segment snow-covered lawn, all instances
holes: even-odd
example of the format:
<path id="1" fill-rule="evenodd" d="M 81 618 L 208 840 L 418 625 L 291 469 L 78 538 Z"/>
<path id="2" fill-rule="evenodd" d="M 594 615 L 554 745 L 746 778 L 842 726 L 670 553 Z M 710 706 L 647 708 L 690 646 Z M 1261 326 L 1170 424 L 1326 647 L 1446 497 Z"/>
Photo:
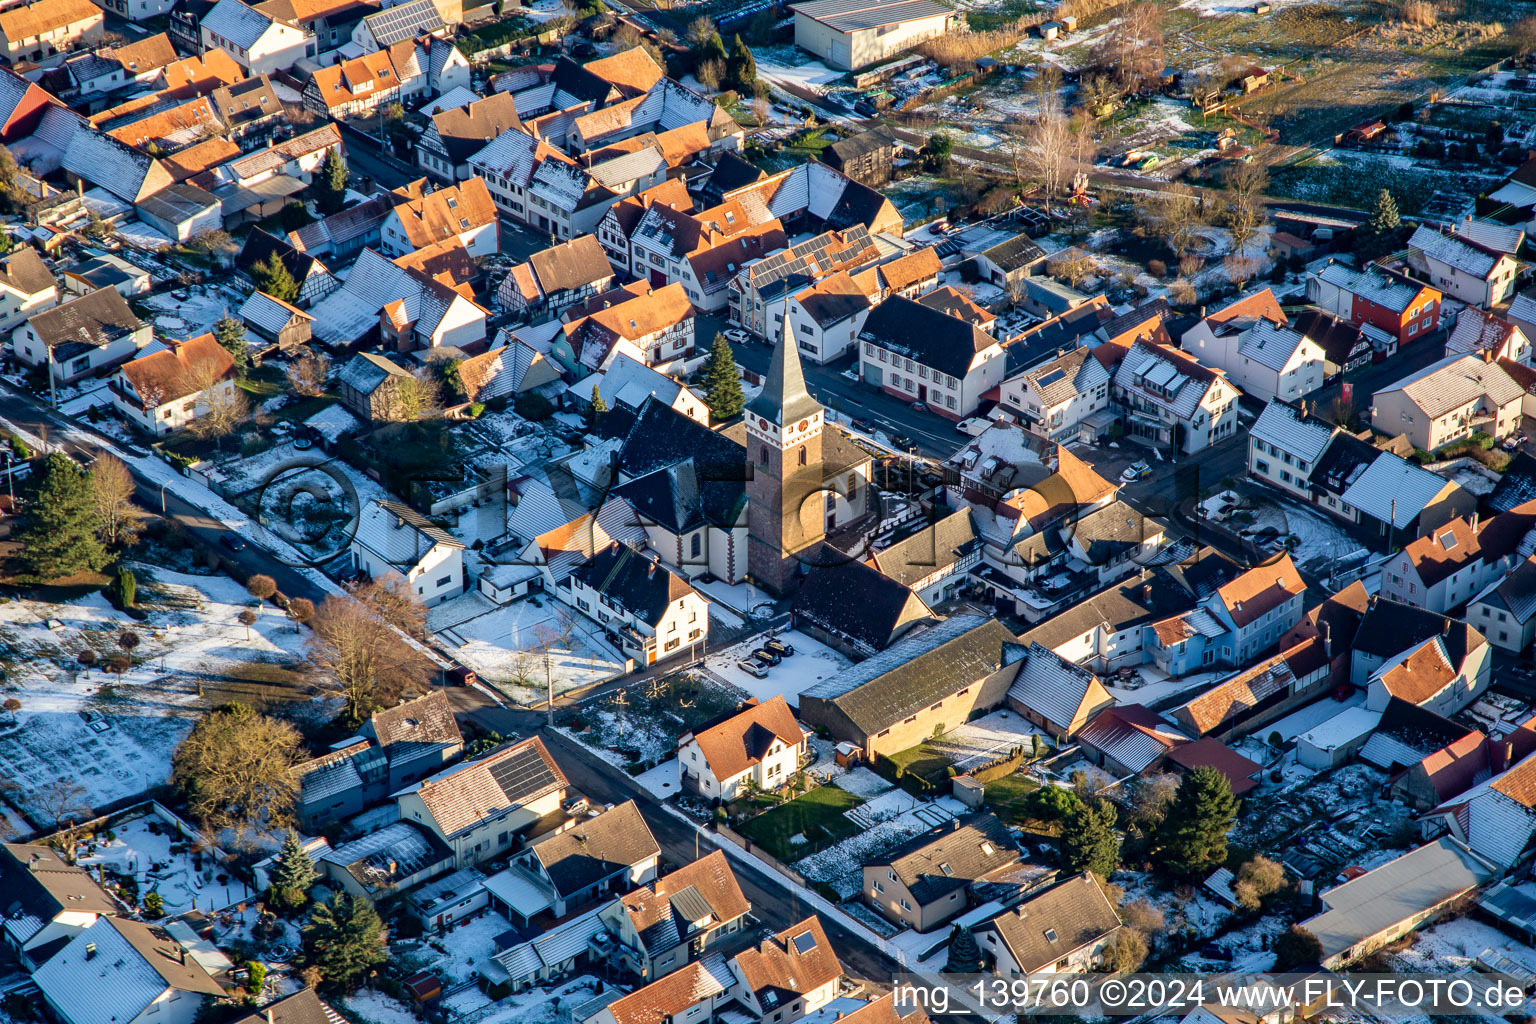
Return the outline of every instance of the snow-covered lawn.
<path id="1" fill-rule="evenodd" d="M 867 768 L 859 767 L 835 777 L 832 783 L 849 793 L 867 800 L 878 796 L 895 788 L 894 785 Z"/>
<path id="2" fill-rule="evenodd" d="M 791 866 L 810 882 L 825 882 L 843 899 L 847 899 L 859 892 L 862 885 L 862 864 L 908 839 L 969 812 L 964 806 L 951 797 L 919 802 L 904 792 L 893 789 L 854 809 L 855 820 L 874 821 L 870 827 L 834 845 L 797 861 Z M 876 817 L 885 819 L 876 821 L 864 814 L 872 806 Z"/>
<path id="3" fill-rule="evenodd" d="M 419 1024 L 420 1018 L 404 1004 L 376 990 L 364 989 L 342 998 L 339 1004 L 356 1019 L 367 1024 Z"/>
<path id="4" fill-rule="evenodd" d="M 591 976 L 581 976 L 553 987 L 537 988 L 491 1003 L 479 989 L 471 989 L 443 1000 L 455 1024 L 564 1024 L 570 1021 L 573 1010 L 596 997 L 599 982 Z M 391 1021 L 376 1021 L 376 1024 L 398 1024 Z"/>
<path id="5" fill-rule="evenodd" d="M 963 774 L 1020 746 L 1031 750 L 1036 735 L 1045 735 L 1016 712 L 1002 708 L 974 721 L 963 724 L 940 738 L 929 742 L 929 746 L 948 755 L 957 773 Z"/>
<path id="6" fill-rule="evenodd" d="M 167 336 L 179 339 L 190 338 L 212 330 L 215 323 L 225 315 L 235 315 L 245 299 L 234 288 L 226 291 L 210 286 L 199 286 L 192 289 L 186 299 L 176 299 L 172 293 L 161 293 L 142 300 L 145 306 L 154 311 L 151 318 L 155 326 Z"/>
<path id="7" fill-rule="evenodd" d="M 213 854 L 194 855 L 187 850 L 188 840 L 155 814 L 148 813 L 111 826 L 112 839 L 99 843 L 94 853 L 86 853 L 82 844 L 78 863 L 92 871 L 97 865 L 136 877 L 141 901 L 152 891 L 160 893 L 167 916 L 178 916 L 194 909 L 210 913 L 231 907 L 254 895 L 254 891 L 238 879 L 228 875 Z"/>
<path id="8" fill-rule="evenodd" d="M 736 690 L 765 701 L 781 694 L 790 704 L 797 704 L 799 693 L 816 683 L 837 676 L 851 666 L 851 661 L 840 653 L 801 632 L 789 631 L 779 635 L 779 639 L 794 648 L 795 653 L 783 659 L 780 664 L 767 669 L 767 677 L 760 679 L 742 670 L 736 662 L 749 658 L 751 652 L 761 646 L 765 637 L 760 635 L 709 655 L 705 663 L 708 673 Z"/>
<path id="9" fill-rule="evenodd" d="M 413 959 L 421 961 L 443 981 L 445 988 L 474 979 L 479 969 L 497 950 L 495 937 L 513 930 L 513 924 L 501 915 L 488 910 L 441 935 L 431 934 L 420 939 L 409 952 Z"/>
<path id="10" fill-rule="evenodd" d="M 71 780 L 85 789 L 85 801 L 93 807 L 131 796 L 168 781 L 171 754 L 205 701 L 198 687 L 215 688 L 245 677 L 238 668 L 254 661 L 279 666 L 297 662 L 306 636 L 281 611 L 270 605 L 259 606 L 257 622 L 248 631 L 236 618 L 254 602 L 239 584 L 222 576 L 188 576 L 162 568 L 133 565 L 139 579 L 138 602 L 150 614 L 139 622 L 113 609 L 99 593 L 63 603 L 25 599 L 0 604 L 0 663 L 8 673 L 7 691 L 23 702 L 14 729 L 0 725 L 0 773 L 22 786 L 14 801 L 45 826 L 52 822 L 37 791 L 58 779 Z M 122 651 L 117 641 L 124 630 L 139 636 L 132 667 L 118 677 L 99 667 L 84 672 L 77 656 L 88 648 L 102 661 Z"/>
<path id="11" fill-rule="evenodd" d="M 549 672 L 557 695 L 622 674 L 624 660 L 599 637 L 593 623 L 551 598 L 542 598 L 542 607 L 525 598 L 500 607 L 474 591 L 430 609 L 427 623 L 443 644 L 456 648 L 456 656 L 486 680 L 522 703 L 539 702 L 546 698 L 543 645 L 550 642 Z"/>
<path id="12" fill-rule="evenodd" d="M 1408 972 L 1442 972 L 1464 970 L 1483 950 L 1492 949 L 1523 963 L 1536 963 L 1536 956 L 1531 949 L 1491 925 L 1466 917 L 1438 924 L 1419 933 L 1411 946 L 1393 957 L 1397 970 Z"/>
<path id="13" fill-rule="evenodd" d="M 678 795 L 682 790 L 681 780 L 682 776 L 681 763 L 675 756 L 664 761 L 638 776 L 635 781 L 660 799 Z"/>

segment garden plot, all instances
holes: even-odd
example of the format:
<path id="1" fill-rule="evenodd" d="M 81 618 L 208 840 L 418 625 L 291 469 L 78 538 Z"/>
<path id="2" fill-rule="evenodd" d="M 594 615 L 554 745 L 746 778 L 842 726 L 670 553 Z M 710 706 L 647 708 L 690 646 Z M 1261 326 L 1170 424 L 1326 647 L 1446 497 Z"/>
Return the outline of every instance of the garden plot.
<path id="1" fill-rule="evenodd" d="M 838 652 L 801 632 L 789 631 L 778 635 L 780 640 L 794 648 L 795 653 L 783 659 L 780 664 L 767 668 L 767 677 L 760 679 L 741 669 L 737 662 L 750 658 L 752 651 L 760 647 L 766 637 L 759 635 L 712 654 L 704 661 L 707 672 L 729 687 L 764 701 L 782 695 L 790 704 L 797 704 L 800 692 L 820 682 L 838 676 L 851 666 L 850 660 Z"/>
<path id="2" fill-rule="evenodd" d="M 565 1024 L 571 1020 L 572 1012 L 597 995 L 603 984 L 591 976 L 580 976 L 570 981 L 550 987 L 536 988 L 493 1003 L 487 1002 L 484 994 L 475 989 L 444 999 L 444 1006 L 454 1011 L 451 1015 L 456 1024 Z M 460 1002 L 476 1000 L 484 1004 L 478 1010 L 459 1011 Z M 372 1024 L 396 1024 L 391 1020 L 373 1019 Z M 348 1009 L 355 1009 L 349 1000 Z"/>
<path id="3" fill-rule="evenodd" d="M 160 333 L 171 338 L 183 339 L 197 336 L 211 331 L 218 320 L 238 310 L 245 298 L 233 291 L 226 292 L 218 289 L 199 286 L 190 290 L 186 299 L 178 299 L 170 292 L 154 295 L 140 300 L 151 312 L 148 318 Z"/>
<path id="4" fill-rule="evenodd" d="M 83 807 L 59 807 L 59 779 L 78 784 L 83 790 L 65 803 L 97 806 L 132 796 L 169 780 L 169 757 L 202 707 L 237 699 L 258 706 L 281 700 L 302 701 L 307 713 L 324 714 L 329 702 L 312 702 L 313 690 L 285 669 L 299 660 L 305 637 L 283 613 L 271 605 L 256 608 L 258 619 L 249 630 L 235 620 L 253 602 L 241 586 L 224 577 L 189 577 L 163 569 L 133 565 L 139 576 L 138 601 L 148 618 L 138 622 L 112 608 L 98 593 L 67 602 L 23 599 L 0 605 L 0 666 L 8 675 L 7 690 L 23 702 L 14 728 L 0 738 L 0 775 L 14 778 L 22 788 L 14 803 L 40 826 L 51 825 L 61 811 L 81 811 Z M 101 663 L 121 652 L 119 636 L 127 630 L 139 638 L 131 667 L 118 676 L 98 667 L 84 671 L 78 658 L 88 648 Z"/>
<path id="5" fill-rule="evenodd" d="M 1036 736 L 1045 735 L 1016 712 L 1002 708 L 976 720 L 962 725 L 928 744 L 932 748 L 948 756 L 957 774 L 964 774 L 998 758 L 1005 756 L 1016 746 L 1032 751 Z"/>
<path id="6" fill-rule="evenodd" d="M 810 882 L 821 882 L 830 887 L 841 900 L 850 899 L 862 888 L 862 865 L 909 839 L 968 812 L 964 806 L 950 796 L 936 800 L 919 802 L 825 849 L 794 862 L 792 867 Z M 893 810 L 901 801 L 912 805 L 913 799 L 902 791 L 893 789 L 856 808 L 849 819 L 857 821 L 853 814 L 865 811 L 869 804 L 888 801 L 887 811 Z M 904 800 L 888 800 L 893 793 Z"/>
<path id="7" fill-rule="evenodd" d="M 556 696 L 623 674 L 625 660 L 602 639 L 593 624 L 556 600 L 543 599 L 541 607 L 528 598 L 499 606 L 474 591 L 430 609 L 427 624 L 440 641 L 455 648 L 456 657 L 486 681 L 522 704 L 542 702 L 547 696 L 544 649 L 548 647 L 550 676 Z"/>
<path id="8" fill-rule="evenodd" d="M 426 969 L 438 976 L 446 990 L 475 979 L 479 968 L 497 952 L 496 937 L 513 930 L 513 925 L 500 914 L 488 910 L 440 935 L 430 934 L 415 940 L 394 943 L 392 950 L 405 975 Z M 492 1003 L 477 987 L 454 996 L 451 1002 L 455 1015 L 472 1012 Z"/>
<path id="9" fill-rule="evenodd" d="M 177 916 L 195 909 L 209 914 L 238 905 L 256 893 L 241 881 L 228 875 L 218 863 L 218 853 L 204 851 L 197 841 L 188 839 L 154 813 L 146 814 L 111 826 L 108 840 L 91 842 L 76 862 L 90 871 L 98 868 L 135 878 L 141 901 L 151 892 L 159 893 L 167 916 Z"/>
<path id="10" fill-rule="evenodd" d="M 683 672 L 618 690 L 586 706 L 561 731 L 612 764 L 624 767 L 634 775 L 672 759 L 681 734 L 738 707 L 739 696 L 719 686 L 702 674 Z M 667 781 L 665 776 L 657 775 L 653 781 Z"/>
<path id="11" fill-rule="evenodd" d="M 1466 916 L 1435 925 L 1417 934 L 1409 947 L 1392 956 L 1393 969 L 1404 972 L 1427 973 L 1457 973 L 1469 969 L 1479 954 L 1490 949 L 1523 963 L 1536 963 L 1536 952 L 1493 926 Z"/>
<path id="12" fill-rule="evenodd" d="M 869 769 L 861 766 L 836 777 L 832 780 L 832 784 L 861 799 L 870 800 L 896 788 L 893 784 Z"/>

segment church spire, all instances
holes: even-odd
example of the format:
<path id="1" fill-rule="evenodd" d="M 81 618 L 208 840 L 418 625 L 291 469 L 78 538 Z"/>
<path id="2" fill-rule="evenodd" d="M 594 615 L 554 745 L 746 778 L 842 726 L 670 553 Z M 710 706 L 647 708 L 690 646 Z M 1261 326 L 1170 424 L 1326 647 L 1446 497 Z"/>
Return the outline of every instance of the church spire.
<path id="1" fill-rule="evenodd" d="M 801 363 L 786 320 L 784 332 L 774 351 L 762 392 L 747 405 L 747 412 L 759 416 L 780 427 L 808 418 L 823 407 L 807 392 Z"/>

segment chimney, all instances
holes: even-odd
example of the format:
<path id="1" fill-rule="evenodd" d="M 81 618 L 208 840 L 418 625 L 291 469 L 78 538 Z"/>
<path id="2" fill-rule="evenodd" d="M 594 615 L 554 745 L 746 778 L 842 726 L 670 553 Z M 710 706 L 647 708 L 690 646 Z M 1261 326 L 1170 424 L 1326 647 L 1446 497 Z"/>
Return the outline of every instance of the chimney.
<path id="1" fill-rule="evenodd" d="M 1206 311 L 1207 307 L 1204 305 L 1199 306 L 1199 318 L 1203 320 L 1206 316 Z"/>
<path id="2" fill-rule="evenodd" d="M 648 579 L 654 578 L 656 566 L 657 565 L 652 561 L 648 567 L 647 574 Z"/>
<path id="3" fill-rule="evenodd" d="M 97 945 L 93 942 L 87 942 L 85 949 L 85 959 L 88 961 L 95 958 L 97 951 Z"/>
<path id="4" fill-rule="evenodd" d="M 398 869 L 398 862 L 393 858 L 388 860 L 387 864 L 389 872 L 392 875 L 396 873 Z"/>
<path id="5" fill-rule="evenodd" d="M 1490 732 L 1487 742 L 1488 757 L 1490 770 L 1495 774 L 1501 773 L 1508 767 L 1512 757 L 1512 744 L 1499 728 Z"/>
<path id="6" fill-rule="evenodd" d="M 269 1006 L 265 1011 L 265 1018 L 268 1024 L 274 1024 L 274 1020 L 272 1011 Z"/>
<path id="7" fill-rule="evenodd" d="M 1325 621 L 1323 624 L 1323 637 L 1325 649 L 1325 656 L 1331 658 L 1331 622 Z"/>

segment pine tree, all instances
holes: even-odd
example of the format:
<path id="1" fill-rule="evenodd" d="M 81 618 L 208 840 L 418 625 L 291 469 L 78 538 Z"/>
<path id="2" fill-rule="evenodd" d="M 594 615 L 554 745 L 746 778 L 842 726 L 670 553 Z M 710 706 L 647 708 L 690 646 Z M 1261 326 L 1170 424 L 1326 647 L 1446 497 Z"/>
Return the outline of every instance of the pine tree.
<path id="1" fill-rule="evenodd" d="M 299 298 L 300 286 L 282 262 L 275 250 L 267 259 L 254 265 L 251 270 L 252 279 L 258 290 L 286 302 L 293 303 Z"/>
<path id="2" fill-rule="evenodd" d="M 1228 778 L 1213 766 L 1200 766 L 1190 771 L 1183 779 L 1158 831 L 1158 859 L 1175 874 L 1187 878 L 1201 878 L 1225 863 L 1228 847 L 1228 834 L 1233 827 L 1240 804 L 1233 795 Z"/>
<path id="3" fill-rule="evenodd" d="M 717 334 L 704 370 L 705 400 L 716 420 L 725 420 L 739 415 L 745 406 L 745 399 L 730 342 L 721 334 Z"/>
<path id="4" fill-rule="evenodd" d="M 40 579 L 51 580 L 79 572 L 100 570 L 109 559 L 98 538 L 100 523 L 90 482 L 79 466 L 64 454 L 56 452 L 46 457 L 30 491 L 22 523 L 15 530 L 15 539 L 20 542 L 20 558 L 27 571 Z"/>
<path id="5" fill-rule="evenodd" d="M 388 958 L 383 924 L 372 904 L 365 898 L 339 893 L 315 907 L 303 931 L 309 963 L 318 969 L 324 984 L 333 989 L 352 992 L 369 972 Z"/>
<path id="6" fill-rule="evenodd" d="M 971 931 L 967 928 L 957 925 L 952 930 L 945 973 L 970 974 L 980 973 L 983 966 L 980 950 Z"/>
<path id="7" fill-rule="evenodd" d="M 312 861 L 300 842 L 297 833 L 289 829 L 285 836 L 272 873 L 271 890 L 275 902 L 293 909 L 301 908 L 308 900 L 309 891 L 316 881 L 316 873 Z"/>
<path id="8" fill-rule="evenodd" d="M 1399 210 L 1394 198 L 1388 189 L 1383 188 L 1380 192 L 1370 218 L 1357 231 L 1357 255 L 1364 260 L 1374 259 L 1396 250 L 1402 235 L 1402 228 Z"/>
<path id="9" fill-rule="evenodd" d="M 591 414 L 589 420 L 590 427 L 595 428 L 600 421 L 602 416 L 608 411 L 608 407 L 601 395 L 598 384 L 594 383 L 591 394 Z"/>
<path id="10" fill-rule="evenodd" d="M 1114 807 L 1106 801 L 1098 801 L 1096 805 L 1080 807 L 1064 821 L 1059 841 L 1059 853 L 1063 870 L 1073 873 L 1090 871 L 1106 877 L 1119 867 L 1120 839 L 1115 830 L 1116 814 Z"/>
<path id="11" fill-rule="evenodd" d="M 724 42 L 719 32 L 715 31 L 705 42 L 702 47 L 698 58 L 700 63 L 706 62 L 710 60 L 717 60 L 724 64 L 728 62 L 729 58 Z"/>
<path id="12" fill-rule="evenodd" d="M 727 76 L 733 88 L 742 93 L 750 92 L 757 79 L 754 57 L 738 32 L 733 38 L 732 46 L 727 61 Z"/>
<path id="13" fill-rule="evenodd" d="M 249 356 L 247 330 L 245 325 L 240 319 L 226 315 L 215 323 L 213 332 L 218 343 L 229 352 L 234 359 L 237 372 L 241 377 L 245 376 L 249 368 Z"/>
<path id="14" fill-rule="evenodd" d="M 333 149 L 328 152 L 314 181 L 317 203 L 323 213 L 329 214 L 339 211 L 344 203 L 348 174 L 347 167 L 337 150 Z"/>

